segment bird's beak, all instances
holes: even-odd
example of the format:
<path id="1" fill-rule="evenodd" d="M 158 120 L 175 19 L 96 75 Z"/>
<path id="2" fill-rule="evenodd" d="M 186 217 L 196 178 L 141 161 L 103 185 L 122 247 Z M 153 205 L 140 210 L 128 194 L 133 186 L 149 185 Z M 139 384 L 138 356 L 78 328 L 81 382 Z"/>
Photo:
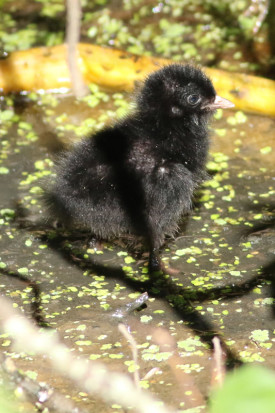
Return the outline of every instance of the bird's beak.
<path id="1" fill-rule="evenodd" d="M 204 107 L 208 109 L 209 110 L 215 110 L 219 108 L 224 109 L 231 108 L 235 106 L 232 102 L 228 100 L 217 95 L 216 95 L 215 99 L 213 102 L 209 103 L 207 103 Z"/>

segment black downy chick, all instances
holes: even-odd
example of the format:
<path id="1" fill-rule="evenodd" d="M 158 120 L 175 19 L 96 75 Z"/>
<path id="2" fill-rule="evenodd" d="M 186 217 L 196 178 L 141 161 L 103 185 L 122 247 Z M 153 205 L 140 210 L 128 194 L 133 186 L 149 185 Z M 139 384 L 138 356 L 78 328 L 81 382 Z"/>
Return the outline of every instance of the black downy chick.
<path id="1" fill-rule="evenodd" d="M 161 262 L 159 258 L 159 249 L 163 244 L 165 235 L 173 235 L 177 229 L 178 222 L 182 214 L 190 211 L 194 189 L 205 179 L 205 166 L 208 150 L 208 120 L 217 108 L 228 108 L 234 106 L 231 102 L 216 95 L 213 84 L 200 69 L 189 65 L 171 64 L 149 75 L 137 97 L 135 111 L 124 119 L 81 141 L 74 149 L 63 156 L 56 168 L 56 180 L 47 193 L 48 201 L 55 216 L 66 224 L 77 224 L 89 229 L 96 237 L 107 239 L 127 233 L 142 236 L 150 252 L 149 261 L 149 272 L 161 270 Z"/>

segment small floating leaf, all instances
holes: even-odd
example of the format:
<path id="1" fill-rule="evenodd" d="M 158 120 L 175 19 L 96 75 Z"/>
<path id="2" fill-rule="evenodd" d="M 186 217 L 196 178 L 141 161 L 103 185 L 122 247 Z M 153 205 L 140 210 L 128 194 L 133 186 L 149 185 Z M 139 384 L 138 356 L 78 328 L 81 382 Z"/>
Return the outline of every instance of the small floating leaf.
<path id="1" fill-rule="evenodd" d="M 153 317 L 152 316 L 148 316 L 144 315 L 140 317 L 140 321 L 144 323 L 147 323 L 152 320 Z"/>
<path id="2" fill-rule="evenodd" d="M 19 274 L 24 275 L 28 274 L 29 271 L 28 268 L 24 267 L 20 268 L 19 267 L 18 272 Z"/>
<path id="3" fill-rule="evenodd" d="M 263 342 L 269 339 L 269 331 L 267 330 L 263 330 L 259 329 L 252 331 L 252 332 L 249 338 L 257 342 Z"/>
<path id="4" fill-rule="evenodd" d="M 4 175 L 2 174 L 8 174 L 9 173 L 9 169 L 5 167 L 0 167 L 0 174 Z"/>
<path id="5" fill-rule="evenodd" d="M 262 148 L 261 147 L 260 152 L 265 155 L 266 154 L 270 153 L 272 151 L 272 147 L 268 146 Z"/>

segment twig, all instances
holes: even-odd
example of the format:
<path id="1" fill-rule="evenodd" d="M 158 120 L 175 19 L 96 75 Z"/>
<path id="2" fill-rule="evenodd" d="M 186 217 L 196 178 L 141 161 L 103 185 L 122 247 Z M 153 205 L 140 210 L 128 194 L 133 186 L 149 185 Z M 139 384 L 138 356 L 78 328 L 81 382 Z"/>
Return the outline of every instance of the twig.
<path id="1" fill-rule="evenodd" d="M 199 407 L 204 408 L 206 401 L 198 388 L 195 384 L 191 376 L 183 371 L 177 368 L 178 365 L 182 364 L 182 360 L 177 353 L 176 347 L 176 343 L 168 332 L 161 328 L 157 328 L 153 334 L 153 338 L 155 342 L 159 345 L 161 351 L 169 352 L 173 353 L 169 359 L 168 358 L 168 363 L 176 379 L 179 386 L 182 390 L 186 398 L 185 403 L 188 404 L 188 408 L 194 408 Z"/>
<path id="2" fill-rule="evenodd" d="M 79 41 L 80 33 L 81 11 L 81 5 L 80 0 L 66 0 L 67 10 L 67 19 L 66 36 L 67 52 L 68 66 L 69 68 L 72 86 L 72 89 L 76 97 L 79 98 L 84 97 L 87 93 L 88 89 L 84 82 L 81 72 L 78 65 L 78 61 L 80 58 L 77 49 L 77 45 Z"/>
<path id="3" fill-rule="evenodd" d="M 133 372 L 134 377 L 134 381 L 137 388 L 138 390 L 140 387 L 140 377 L 139 372 L 138 357 L 137 344 L 135 340 L 131 334 L 129 332 L 124 324 L 120 323 L 118 326 L 119 331 L 120 331 L 129 342 L 131 348 L 134 364 L 134 374 Z"/>
<path id="4" fill-rule="evenodd" d="M 147 372 L 141 380 L 148 380 L 156 374 L 156 373 L 160 371 L 160 368 L 159 367 L 155 367 L 153 368 Z"/>
<path id="5" fill-rule="evenodd" d="M 158 404 L 156 400 L 147 392 L 143 390 L 137 390 L 135 386 L 129 378 L 125 375 L 108 371 L 102 363 L 94 362 L 89 361 L 83 358 L 74 358 L 67 347 L 58 340 L 57 334 L 51 335 L 44 332 L 40 332 L 29 320 L 12 307 L 12 303 L 4 297 L 0 297 L 0 330 L 12 337 L 14 346 L 20 351 L 29 352 L 39 355 L 47 356 L 54 370 L 58 372 L 65 377 L 71 379 L 80 388 L 91 395 L 95 395 L 100 397 L 107 403 L 116 403 L 121 405 L 125 410 L 131 406 L 138 412 L 143 413 L 168 413 L 168 409 Z"/>
<path id="6" fill-rule="evenodd" d="M 211 384 L 214 388 L 216 386 L 220 387 L 223 385 L 225 374 L 224 356 L 223 353 L 220 341 L 218 337 L 214 337 L 212 341 L 213 343 L 214 348 L 213 355 L 213 364 L 212 375 Z"/>

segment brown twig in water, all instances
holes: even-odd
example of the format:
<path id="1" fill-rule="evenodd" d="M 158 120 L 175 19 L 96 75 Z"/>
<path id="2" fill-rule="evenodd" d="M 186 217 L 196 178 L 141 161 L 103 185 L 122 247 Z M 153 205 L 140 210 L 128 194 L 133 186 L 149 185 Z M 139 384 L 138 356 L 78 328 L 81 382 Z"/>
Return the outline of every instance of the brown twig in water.
<path id="1" fill-rule="evenodd" d="M 168 359 L 168 363 L 173 373 L 177 380 L 177 382 L 186 398 L 185 403 L 189 405 L 185 407 L 192 408 L 199 407 L 204 408 L 206 401 L 202 394 L 198 388 L 195 384 L 191 376 L 183 371 L 177 368 L 178 365 L 182 364 L 182 360 L 177 353 L 176 347 L 176 343 L 168 332 L 161 328 L 157 328 L 153 334 L 153 338 L 155 342 L 159 345 L 161 351 L 168 351 L 172 353 L 171 357 Z"/>
<path id="2" fill-rule="evenodd" d="M 159 367 L 155 367 L 153 368 L 147 372 L 141 380 L 148 380 L 152 377 L 161 370 L 160 369 Z"/>
<path id="3" fill-rule="evenodd" d="M 220 340 L 218 337 L 214 337 L 212 341 L 213 343 L 214 348 L 213 353 L 213 366 L 212 373 L 211 386 L 214 387 L 221 387 L 223 384 L 225 375 L 225 371 L 224 354 L 222 349 Z"/>
<path id="4" fill-rule="evenodd" d="M 132 353 L 134 364 L 134 374 L 133 372 L 134 377 L 134 381 L 137 388 L 138 390 L 140 387 L 140 379 L 139 372 L 138 357 L 137 344 L 134 338 L 129 332 L 124 324 L 120 323 L 118 327 L 119 330 L 128 341 L 129 342 Z"/>
<path id="5" fill-rule="evenodd" d="M 88 94 L 88 89 L 84 82 L 80 69 L 78 65 L 79 54 L 77 49 L 77 45 L 79 41 L 80 33 L 81 11 L 81 4 L 80 0 L 66 0 L 67 10 L 67 17 L 66 36 L 67 54 L 68 64 L 72 86 L 73 92 L 77 98 L 83 97 Z"/>

